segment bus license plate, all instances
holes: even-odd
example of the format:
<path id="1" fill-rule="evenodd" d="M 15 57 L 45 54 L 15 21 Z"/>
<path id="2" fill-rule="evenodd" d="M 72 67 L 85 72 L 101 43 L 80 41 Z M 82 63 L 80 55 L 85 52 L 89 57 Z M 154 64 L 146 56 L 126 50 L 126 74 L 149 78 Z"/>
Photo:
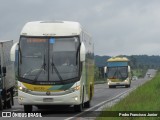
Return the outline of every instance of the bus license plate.
<path id="1" fill-rule="evenodd" d="M 53 98 L 43 98 L 43 102 L 53 102 Z"/>

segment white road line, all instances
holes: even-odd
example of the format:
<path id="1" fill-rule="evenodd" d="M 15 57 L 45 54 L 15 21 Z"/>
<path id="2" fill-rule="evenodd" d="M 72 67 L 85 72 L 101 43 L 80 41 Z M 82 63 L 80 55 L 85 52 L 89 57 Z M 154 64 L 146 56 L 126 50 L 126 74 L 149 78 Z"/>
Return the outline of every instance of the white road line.
<path id="1" fill-rule="evenodd" d="M 121 93 L 114 97 L 108 100 L 102 102 L 84 111 L 80 113 L 75 115 L 76 116 L 70 117 L 64 120 L 70 120 L 82 114 L 95 108 L 102 105 L 103 104 L 108 102 L 119 97 L 124 94 L 136 88 L 137 87 L 134 87 L 130 89 L 122 93 Z"/>
<path id="2" fill-rule="evenodd" d="M 18 111 L 22 111 L 22 109 L 14 109 L 16 110 L 12 110 L 11 112 Z"/>

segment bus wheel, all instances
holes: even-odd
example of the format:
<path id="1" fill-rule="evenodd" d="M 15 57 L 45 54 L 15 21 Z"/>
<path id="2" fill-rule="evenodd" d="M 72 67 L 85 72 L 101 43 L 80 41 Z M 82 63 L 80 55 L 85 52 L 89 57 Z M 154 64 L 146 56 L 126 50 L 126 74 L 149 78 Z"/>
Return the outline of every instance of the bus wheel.
<path id="1" fill-rule="evenodd" d="M 127 88 L 128 88 L 131 86 L 129 85 L 124 86 Z"/>
<path id="2" fill-rule="evenodd" d="M 3 110 L 3 105 L 2 98 L 0 98 L 0 110 Z"/>
<path id="3" fill-rule="evenodd" d="M 109 85 L 109 88 L 116 88 L 116 85 Z"/>
<path id="4" fill-rule="evenodd" d="M 32 111 L 32 105 L 24 105 L 24 112 L 27 113 L 31 113 Z"/>
<path id="5" fill-rule="evenodd" d="M 83 108 L 83 105 L 81 104 L 79 105 L 74 105 L 74 111 L 77 112 L 81 112 Z"/>
<path id="6" fill-rule="evenodd" d="M 12 88 L 11 95 L 12 105 L 14 105 L 14 90 Z"/>
<path id="7" fill-rule="evenodd" d="M 7 102 L 6 106 L 7 104 L 7 108 L 12 108 L 12 99 L 10 98 Z"/>
<path id="8" fill-rule="evenodd" d="M 84 103 L 84 107 L 86 108 L 90 108 L 90 100 L 88 100 L 88 101 Z"/>
<path id="9" fill-rule="evenodd" d="M 90 108 L 90 106 L 91 102 L 90 104 L 92 97 L 92 88 L 90 86 L 90 97 L 88 101 L 84 103 L 84 107 L 86 108 Z"/>
<path id="10" fill-rule="evenodd" d="M 7 103 L 6 104 L 7 108 L 11 108 L 12 106 L 12 97 L 10 92 L 7 94 L 9 94 L 9 98 L 8 96 L 9 100 L 5 102 Z"/>
<path id="11" fill-rule="evenodd" d="M 5 100 L 4 99 L 3 109 L 6 109 L 7 105 L 7 101 Z"/>

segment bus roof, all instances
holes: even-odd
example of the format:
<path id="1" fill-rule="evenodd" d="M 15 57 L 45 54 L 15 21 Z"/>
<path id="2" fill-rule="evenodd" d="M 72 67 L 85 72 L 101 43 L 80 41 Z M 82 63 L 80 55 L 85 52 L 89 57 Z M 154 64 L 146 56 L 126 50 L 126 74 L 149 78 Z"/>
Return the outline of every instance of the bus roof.
<path id="1" fill-rule="evenodd" d="M 66 21 L 32 21 L 34 22 L 30 22 L 26 23 L 21 32 L 21 35 L 28 36 L 75 36 L 80 34 L 82 30 L 81 26 L 78 22 Z"/>
<path id="2" fill-rule="evenodd" d="M 130 60 L 128 58 L 124 57 L 113 57 L 111 58 L 110 58 L 106 61 L 109 62 L 119 62 L 117 61 L 124 62 L 128 62 Z"/>

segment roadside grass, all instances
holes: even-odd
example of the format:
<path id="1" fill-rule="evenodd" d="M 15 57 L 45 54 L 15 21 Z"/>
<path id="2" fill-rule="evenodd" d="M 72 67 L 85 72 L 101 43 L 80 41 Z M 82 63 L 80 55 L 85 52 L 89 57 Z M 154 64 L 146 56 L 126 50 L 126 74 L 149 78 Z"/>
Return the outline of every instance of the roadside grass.
<path id="1" fill-rule="evenodd" d="M 160 111 L 160 72 L 158 72 L 155 77 L 151 80 L 147 82 L 141 86 L 140 86 L 135 90 L 130 93 L 127 97 L 123 99 L 115 105 L 110 108 L 106 108 L 96 120 L 130 120 L 159 120 L 160 118 L 156 117 L 102 117 L 106 115 L 106 111 Z"/>

